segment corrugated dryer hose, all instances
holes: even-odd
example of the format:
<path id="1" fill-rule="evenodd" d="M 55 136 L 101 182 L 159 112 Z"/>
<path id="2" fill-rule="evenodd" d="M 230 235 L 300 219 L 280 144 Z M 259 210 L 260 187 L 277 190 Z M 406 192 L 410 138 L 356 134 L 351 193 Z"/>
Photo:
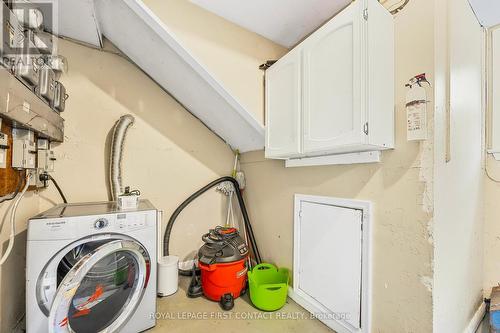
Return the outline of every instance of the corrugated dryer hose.
<path id="1" fill-rule="evenodd" d="M 109 176 L 111 197 L 111 201 L 117 201 L 119 195 L 123 193 L 122 178 L 122 158 L 125 138 L 128 128 L 134 123 L 135 119 L 132 115 L 124 115 L 114 124 L 111 141 L 111 145 L 109 169 Z"/>

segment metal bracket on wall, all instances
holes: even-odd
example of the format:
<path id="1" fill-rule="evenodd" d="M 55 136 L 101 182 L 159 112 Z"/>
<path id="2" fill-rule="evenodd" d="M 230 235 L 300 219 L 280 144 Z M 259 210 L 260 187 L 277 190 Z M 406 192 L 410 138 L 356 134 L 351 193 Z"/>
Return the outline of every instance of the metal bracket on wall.
<path id="1" fill-rule="evenodd" d="M 271 67 L 273 64 L 277 62 L 277 60 L 270 60 L 266 61 L 263 65 L 262 63 L 259 67 L 260 70 L 264 70 L 264 71 Z"/>
<path id="2" fill-rule="evenodd" d="M 42 138 L 46 138 L 51 141 L 62 142 L 64 138 L 64 119 L 47 104 L 44 102 L 4 68 L 0 68 L 0 100 L 5 102 L 0 105 L 0 117 L 4 118 L 9 124 L 17 128 L 22 128 L 34 131 Z"/>
<path id="3" fill-rule="evenodd" d="M 381 151 L 370 151 L 368 152 L 349 153 L 343 154 L 322 156 L 314 157 L 310 157 L 295 159 L 290 159 L 285 161 L 285 168 L 298 167 L 316 166 L 331 165 L 349 165 L 356 164 L 377 163 L 381 162 Z"/>

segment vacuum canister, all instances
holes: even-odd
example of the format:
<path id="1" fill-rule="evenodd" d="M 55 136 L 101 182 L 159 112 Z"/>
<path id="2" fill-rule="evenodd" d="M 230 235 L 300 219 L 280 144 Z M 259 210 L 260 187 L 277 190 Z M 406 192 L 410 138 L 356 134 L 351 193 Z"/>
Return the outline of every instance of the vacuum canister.
<path id="1" fill-rule="evenodd" d="M 218 227 L 201 237 L 205 244 L 201 247 L 198 253 L 198 265 L 201 271 L 201 282 L 204 295 L 209 299 L 219 302 L 225 310 L 231 309 L 234 305 L 234 299 L 240 296 L 246 287 L 247 279 L 247 273 L 246 260 L 249 252 L 247 245 L 240 235 L 237 229 L 233 228 L 228 228 Z"/>

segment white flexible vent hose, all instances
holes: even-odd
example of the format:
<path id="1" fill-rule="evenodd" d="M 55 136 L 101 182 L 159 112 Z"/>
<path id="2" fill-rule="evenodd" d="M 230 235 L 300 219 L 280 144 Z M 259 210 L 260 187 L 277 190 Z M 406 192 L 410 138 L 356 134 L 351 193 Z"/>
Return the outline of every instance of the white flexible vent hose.
<path id="1" fill-rule="evenodd" d="M 123 115 L 116 123 L 113 129 L 111 141 L 111 148 L 109 177 L 111 190 L 111 201 L 116 201 L 119 195 L 123 193 L 122 180 L 122 170 L 121 166 L 122 162 L 122 155 L 124 146 L 124 142 L 127 130 L 134 123 L 135 119 L 132 115 Z"/>
<path id="2" fill-rule="evenodd" d="M 9 256 L 13 248 L 14 244 L 16 230 L 15 226 L 16 214 L 18 206 L 20 202 L 24 196 L 29 186 L 30 180 L 32 176 L 28 173 L 26 180 L 26 184 L 14 203 L 10 212 L 11 213 L 10 218 L 11 230 L 9 238 L 9 242 L 6 251 L 0 260 L 0 266 L 2 266 L 5 262 Z"/>

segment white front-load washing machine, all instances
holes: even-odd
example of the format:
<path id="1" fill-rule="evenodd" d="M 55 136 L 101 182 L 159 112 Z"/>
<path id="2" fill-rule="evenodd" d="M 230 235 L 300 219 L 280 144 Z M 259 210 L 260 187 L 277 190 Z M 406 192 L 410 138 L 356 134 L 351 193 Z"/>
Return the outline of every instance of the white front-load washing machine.
<path id="1" fill-rule="evenodd" d="M 156 271 L 157 211 L 148 200 L 141 200 L 137 209 L 133 210 L 121 211 L 114 202 L 71 204 L 59 205 L 30 219 L 28 223 L 26 279 L 26 327 L 28 333 L 67 332 L 106 332 L 137 333 L 155 326 L 156 296 Z"/>

